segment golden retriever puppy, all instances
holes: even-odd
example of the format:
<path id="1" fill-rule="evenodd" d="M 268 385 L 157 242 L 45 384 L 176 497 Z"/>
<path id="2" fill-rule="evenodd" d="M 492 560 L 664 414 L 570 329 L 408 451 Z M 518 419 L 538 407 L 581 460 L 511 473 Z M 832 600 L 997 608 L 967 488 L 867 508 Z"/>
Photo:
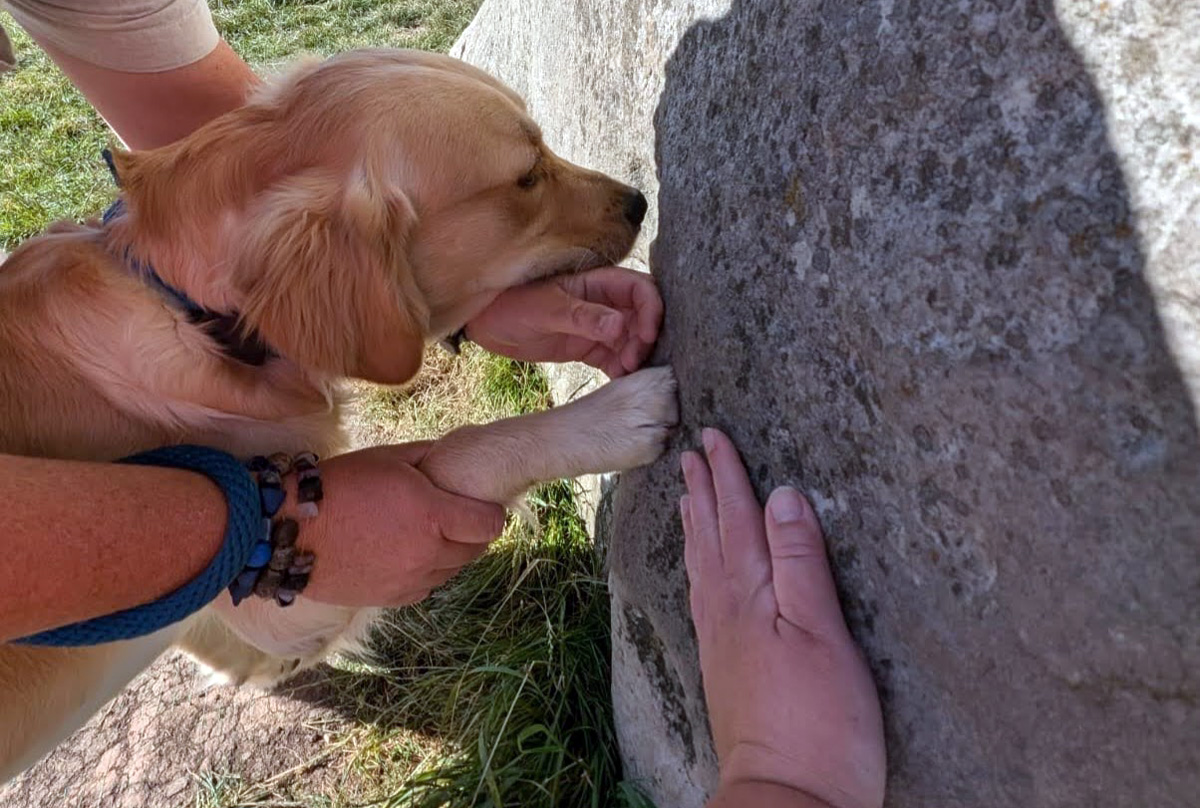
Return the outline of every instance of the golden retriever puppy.
<path id="1" fill-rule="evenodd" d="M 125 211 L 103 224 L 61 225 L 17 248 L 0 269 L 0 452 L 104 461 L 173 442 L 202 443 L 242 455 L 311 449 L 326 455 L 344 448 L 337 383 L 346 376 L 398 384 L 418 372 L 424 343 L 455 332 L 504 290 L 536 278 L 616 262 L 628 252 L 638 232 L 646 202 L 636 190 L 551 154 L 519 97 L 489 76 L 455 59 L 416 52 L 373 50 L 307 63 L 262 88 L 246 105 L 159 151 L 115 155 Z M 268 684 L 360 641 L 376 611 L 332 607 L 301 598 L 288 610 L 255 598 L 234 609 L 225 595 L 197 616 L 148 637 L 93 648 L 63 649 L 0 645 L 0 782 L 38 760 L 174 643 L 232 681 Z M 451 433 L 438 442 L 421 468 L 438 485 L 461 494 L 510 504 L 536 481 L 636 466 L 656 458 L 675 416 L 674 383 L 668 369 L 647 369 L 620 379 L 565 407 Z M 152 265 L 163 281 L 218 317 L 214 322 L 189 315 L 135 269 Z"/>

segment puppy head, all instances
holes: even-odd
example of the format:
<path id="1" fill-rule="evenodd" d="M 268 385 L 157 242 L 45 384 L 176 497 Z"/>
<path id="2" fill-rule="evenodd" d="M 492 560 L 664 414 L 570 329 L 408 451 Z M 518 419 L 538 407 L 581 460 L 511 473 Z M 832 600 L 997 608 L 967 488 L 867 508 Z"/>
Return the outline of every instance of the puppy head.
<path id="1" fill-rule="evenodd" d="M 248 323 L 289 359 L 317 371 L 387 382 L 406 380 L 418 370 L 424 339 L 453 332 L 507 288 L 543 276 L 616 262 L 630 250 L 645 212 L 645 200 L 635 189 L 562 160 L 549 150 L 518 96 L 488 75 L 450 57 L 410 51 L 360 51 L 301 66 L 262 89 L 243 107 L 163 150 L 118 156 L 132 217 L 141 233 L 166 238 L 183 222 L 195 222 L 196 250 L 210 252 L 209 267 L 180 280 L 185 289 L 203 299 L 204 286 L 219 286 Z"/>

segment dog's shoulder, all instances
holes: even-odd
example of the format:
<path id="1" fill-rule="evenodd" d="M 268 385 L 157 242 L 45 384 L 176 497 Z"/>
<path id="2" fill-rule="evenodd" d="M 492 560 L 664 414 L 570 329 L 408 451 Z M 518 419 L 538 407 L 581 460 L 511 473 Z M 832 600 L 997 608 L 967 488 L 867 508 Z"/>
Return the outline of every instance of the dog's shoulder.
<path id="1" fill-rule="evenodd" d="M 50 225 L 44 233 L 23 242 L 0 264 L 0 299 L 16 296 L 27 300 L 29 296 L 53 290 L 60 293 L 68 291 L 74 285 L 81 286 L 80 291 L 92 291 L 104 276 L 105 266 L 112 261 L 104 249 L 101 230 L 93 225 L 62 221 Z"/>

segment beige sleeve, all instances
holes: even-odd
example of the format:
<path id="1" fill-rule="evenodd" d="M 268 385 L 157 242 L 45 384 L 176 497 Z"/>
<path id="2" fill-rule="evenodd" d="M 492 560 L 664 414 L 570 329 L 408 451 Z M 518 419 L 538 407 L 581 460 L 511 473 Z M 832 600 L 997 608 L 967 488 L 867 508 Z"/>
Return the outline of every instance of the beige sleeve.
<path id="1" fill-rule="evenodd" d="M 128 72 L 160 72 L 192 64 L 210 53 L 218 45 L 219 37 L 205 0 L 0 0 L 1 4 L 33 38 L 52 45 L 71 56 L 101 67 Z"/>

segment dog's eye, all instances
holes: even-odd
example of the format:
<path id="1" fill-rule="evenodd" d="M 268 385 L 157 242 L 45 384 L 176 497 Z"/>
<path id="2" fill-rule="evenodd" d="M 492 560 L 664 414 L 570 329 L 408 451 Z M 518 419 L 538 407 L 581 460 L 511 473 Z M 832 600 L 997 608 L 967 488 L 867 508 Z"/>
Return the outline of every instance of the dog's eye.
<path id="1" fill-rule="evenodd" d="M 518 179 L 517 182 L 518 187 L 528 190 L 536 186 L 539 180 L 539 178 L 536 171 L 531 171 Z"/>

